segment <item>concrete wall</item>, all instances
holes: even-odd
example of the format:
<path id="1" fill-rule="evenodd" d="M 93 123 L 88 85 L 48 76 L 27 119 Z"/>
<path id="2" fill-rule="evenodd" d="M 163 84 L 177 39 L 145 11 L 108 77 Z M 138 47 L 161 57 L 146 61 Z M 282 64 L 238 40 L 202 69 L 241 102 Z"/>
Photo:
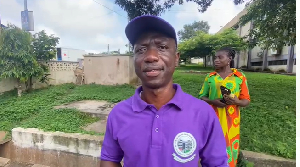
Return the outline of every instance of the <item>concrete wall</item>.
<path id="1" fill-rule="evenodd" d="M 137 77 L 135 74 L 134 70 L 133 61 L 134 61 L 132 56 L 110 55 L 86 55 L 84 58 L 84 63 L 85 83 L 88 84 L 94 83 L 97 84 L 107 85 L 126 84 L 137 82 Z"/>
<path id="2" fill-rule="evenodd" d="M 191 58 L 191 63 L 196 64 L 203 63 L 203 58 Z"/>
<path id="3" fill-rule="evenodd" d="M 248 23 L 241 27 L 241 37 L 246 37 L 244 36 L 248 35 L 250 29 L 250 25 L 251 25 L 249 21 Z"/>
<path id="4" fill-rule="evenodd" d="M 131 57 L 130 55 L 129 60 L 129 77 L 130 75 L 129 82 L 131 84 L 136 84 L 141 83 L 141 82 L 137 76 L 135 72 L 134 61 L 134 57 Z"/>
<path id="5" fill-rule="evenodd" d="M 6 78 L 8 79 L 1 79 L 0 82 L 0 93 L 8 91 L 14 89 L 17 85 L 17 81 L 15 79 L 11 78 Z"/>
<path id="6" fill-rule="evenodd" d="M 3 145 L 0 145 L 0 157 L 8 158 L 13 161 L 29 163 L 36 163 L 53 167 L 94 167 L 99 166 L 99 160 L 103 138 L 103 136 L 95 136 L 79 134 L 71 134 L 59 132 L 44 132 L 37 129 L 29 128 L 30 129 L 17 128 L 12 129 L 12 141 Z"/>
<path id="7" fill-rule="evenodd" d="M 75 74 L 74 76 L 74 71 L 78 65 L 78 62 L 71 62 L 55 61 L 52 61 L 45 63 L 49 68 L 49 70 L 50 76 L 48 76 L 50 79 L 48 84 L 53 85 L 57 85 L 67 83 L 75 83 L 76 79 Z M 0 81 L 0 93 L 2 92 L 9 91 L 13 89 L 17 86 L 17 82 L 16 79 L 10 78 L 6 79 L 4 79 Z M 40 88 L 45 87 L 48 85 L 46 84 L 40 83 L 38 80 L 34 79 L 33 80 L 33 88 L 36 89 Z"/>
<path id="8" fill-rule="evenodd" d="M 58 132 L 44 132 L 37 129 L 32 129 L 14 128 L 12 131 L 12 141 L 4 144 L 0 145 L 0 157 L 10 159 L 11 161 L 25 163 L 46 165 L 52 167 L 96 167 L 100 166 L 99 155 L 100 157 L 103 136 L 95 136 L 79 134 L 73 134 Z M 275 167 L 279 166 L 290 167 L 294 167 L 296 162 L 296 161 L 253 152 L 241 150 L 245 157 L 255 163 L 255 166 L 260 167 L 270 166 Z"/>

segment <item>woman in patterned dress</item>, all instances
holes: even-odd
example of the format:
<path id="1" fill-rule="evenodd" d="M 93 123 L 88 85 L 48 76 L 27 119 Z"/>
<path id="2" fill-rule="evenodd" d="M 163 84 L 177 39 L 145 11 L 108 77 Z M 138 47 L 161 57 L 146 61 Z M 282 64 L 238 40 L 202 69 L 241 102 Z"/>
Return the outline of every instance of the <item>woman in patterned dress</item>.
<path id="1" fill-rule="evenodd" d="M 240 107 L 245 107 L 249 105 L 250 101 L 250 97 L 248 89 L 247 80 L 244 74 L 236 69 L 232 68 L 234 63 L 233 60 L 235 56 L 235 51 L 230 48 L 222 48 L 216 52 L 214 63 L 215 67 L 215 71 L 208 74 L 205 79 L 205 80 L 198 97 L 210 104 L 214 109 L 218 117 L 221 124 L 226 142 L 227 147 L 228 159 L 228 163 L 230 167 L 235 167 L 237 163 L 238 155 L 239 157 L 240 139 Z M 226 88 L 231 90 L 232 95 L 224 95 L 223 97 L 219 86 L 225 86 Z M 220 100 L 224 99 L 225 103 Z"/>

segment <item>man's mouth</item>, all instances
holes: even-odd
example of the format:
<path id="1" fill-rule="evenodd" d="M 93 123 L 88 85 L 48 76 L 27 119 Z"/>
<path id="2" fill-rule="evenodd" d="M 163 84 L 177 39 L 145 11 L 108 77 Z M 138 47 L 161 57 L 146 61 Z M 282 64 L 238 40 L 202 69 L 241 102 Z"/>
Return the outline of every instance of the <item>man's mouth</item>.
<path id="1" fill-rule="evenodd" d="M 155 77 L 159 75 L 162 70 L 161 68 L 148 68 L 144 70 L 144 71 L 146 75 L 146 76 L 151 77 Z"/>

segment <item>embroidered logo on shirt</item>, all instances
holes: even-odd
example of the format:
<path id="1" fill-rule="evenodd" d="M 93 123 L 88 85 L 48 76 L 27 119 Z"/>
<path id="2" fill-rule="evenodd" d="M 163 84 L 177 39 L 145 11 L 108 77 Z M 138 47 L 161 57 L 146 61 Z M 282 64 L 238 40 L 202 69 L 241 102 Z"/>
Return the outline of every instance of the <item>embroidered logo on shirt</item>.
<path id="1" fill-rule="evenodd" d="M 175 151 L 176 152 L 172 154 L 175 160 L 179 162 L 184 163 L 191 161 L 195 158 L 196 154 L 194 154 L 197 144 L 195 139 L 192 134 L 186 132 L 182 132 L 178 134 L 177 134 L 174 140 L 173 146 Z"/>

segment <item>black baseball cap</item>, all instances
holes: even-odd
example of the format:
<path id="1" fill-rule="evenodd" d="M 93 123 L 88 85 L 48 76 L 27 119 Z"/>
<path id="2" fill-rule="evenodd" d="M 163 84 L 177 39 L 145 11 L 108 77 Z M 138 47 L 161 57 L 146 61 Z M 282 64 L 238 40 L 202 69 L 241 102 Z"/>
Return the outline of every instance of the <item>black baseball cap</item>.
<path id="1" fill-rule="evenodd" d="M 132 45 L 134 45 L 136 41 L 143 33 L 151 30 L 154 31 L 161 33 L 165 35 L 170 38 L 173 38 L 175 41 L 177 47 L 177 41 L 176 32 L 174 28 L 166 21 L 159 17 L 151 15 L 141 15 L 143 16 L 139 16 L 131 20 L 128 24 L 125 29 L 125 33 L 129 41 Z"/>

